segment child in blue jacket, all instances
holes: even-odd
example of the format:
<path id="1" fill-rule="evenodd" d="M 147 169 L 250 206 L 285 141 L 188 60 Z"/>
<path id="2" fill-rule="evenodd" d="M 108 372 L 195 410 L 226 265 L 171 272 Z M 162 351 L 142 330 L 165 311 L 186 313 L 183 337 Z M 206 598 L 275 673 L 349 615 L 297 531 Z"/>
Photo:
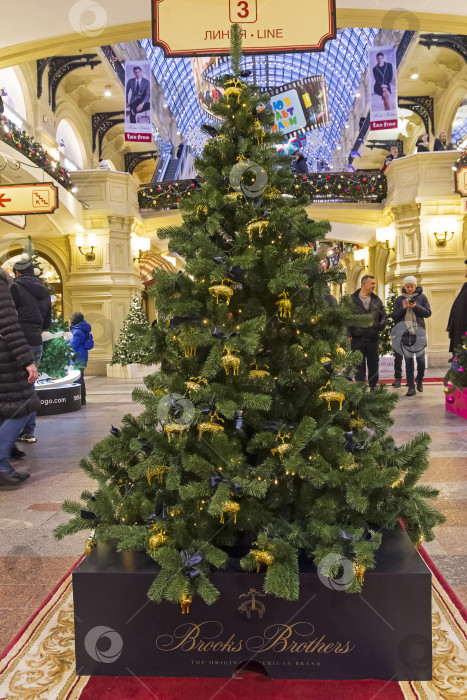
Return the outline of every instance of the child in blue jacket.
<path id="1" fill-rule="evenodd" d="M 84 371 L 88 362 L 88 351 L 94 347 L 94 343 L 91 331 L 91 325 L 84 320 L 84 315 L 80 312 L 74 312 L 70 319 L 70 330 L 74 337 L 69 342 L 77 357 L 76 364 L 80 371 L 80 379 L 76 381 L 81 385 L 81 405 L 86 405 L 86 389 L 84 379 Z"/>

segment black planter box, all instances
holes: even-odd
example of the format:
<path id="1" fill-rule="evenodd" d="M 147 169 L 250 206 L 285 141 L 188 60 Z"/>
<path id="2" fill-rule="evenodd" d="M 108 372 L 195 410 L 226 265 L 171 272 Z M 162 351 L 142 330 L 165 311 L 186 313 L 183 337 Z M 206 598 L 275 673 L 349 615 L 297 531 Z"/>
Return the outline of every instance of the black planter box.
<path id="1" fill-rule="evenodd" d="M 37 416 L 43 416 L 54 415 L 77 411 L 81 409 L 81 386 L 78 384 L 64 384 L 56 387 L 49 387 L 43 385 L 36 388 L 36 392 L 41 402 L 41 406 L 37 412 Z"/>
<path id="2" fill-rule="evenodd" d="M 103 548 L 94 549 L 73 572 L 77 675 L 113 676 L 230 677 L 242 664 L 253 661 L 261 665 L 271 678 L 422 680 L 431 680 L 431 574 L 402 528 L 384 534 L 376 569 L 366 573 L 362 594 L 349 594 L 326 585 L 308 561 L 301 566 L 300 600 L 289 602 L 262 593 L 264 573 L 247 573 L 241 570 L 237 559 L 231 559 L 229 569 L 212 575 L 212 580 L 222 593 L 215 605 L 208 606 L 196 597 L 188 614 L 182 614 L 180 606 L 165 602 L 157 604 L 148 600 L 146 594 L 157 570 L 155 563 L 145 554 L 122 554 Z"/>

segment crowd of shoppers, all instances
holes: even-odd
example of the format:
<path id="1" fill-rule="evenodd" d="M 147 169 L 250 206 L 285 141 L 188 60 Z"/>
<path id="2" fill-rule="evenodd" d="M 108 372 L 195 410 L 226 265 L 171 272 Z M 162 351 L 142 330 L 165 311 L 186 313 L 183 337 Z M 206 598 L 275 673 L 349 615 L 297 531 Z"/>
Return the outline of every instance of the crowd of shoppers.
<path id="1" fill-rule="evenodd" d="M 15 446 L 17 440 L 28 443 L 35 443 L 36 412 L 41 404 L 35 389 L 42 352 L 42 333 L 51 327 L 51 301 L 50 290 L 35 273 L 31 260 L 21 260 L 13 266 L 14 279 L 0 266 L 0 487 L 17 487 L 30 477 L 26 471 L 17 471 L 10 462 L 24 458 L 25 454 Z M 82 403 L 86 403 L 84 372 L 88 359 L 88 352 L 94 345 L 90 325 L 84 320 L 84 316 L 78 312 L 70 319 L 72 336 L 70 342 L 75 354 L 75 363 L 80 369 L 80 378 Z"/>

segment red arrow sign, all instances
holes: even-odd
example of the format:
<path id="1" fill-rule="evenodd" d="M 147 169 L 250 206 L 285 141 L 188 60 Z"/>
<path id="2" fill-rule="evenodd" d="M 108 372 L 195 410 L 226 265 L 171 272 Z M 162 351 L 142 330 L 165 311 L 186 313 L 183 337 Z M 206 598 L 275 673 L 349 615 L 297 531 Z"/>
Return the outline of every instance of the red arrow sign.
<path id="1" fill-rule="evenodd" d="M 58 188 L 51 183 L 25 183 L 17 185 L 0 185 L 0 215 L 9 215 L 44 214 L 53 213 L 58 206 Z"/>

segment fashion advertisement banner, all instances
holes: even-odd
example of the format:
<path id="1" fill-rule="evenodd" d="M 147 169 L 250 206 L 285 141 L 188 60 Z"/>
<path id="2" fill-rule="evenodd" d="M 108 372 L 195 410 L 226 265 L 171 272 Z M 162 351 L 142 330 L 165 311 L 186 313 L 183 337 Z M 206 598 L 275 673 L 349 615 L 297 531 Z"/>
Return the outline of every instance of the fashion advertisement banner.
<path id="1" fill-rule="evenodd" d="M 125 64 L 125 141 L 138 142 L 151 142 L 152 138 L 151 115 L 151 65 L 150 61 L 127 61 Z"/>
<path id="2" fill-rule="evenodd" d="M 378 46 L 369 49 L 369 79 L 370 101 L 370 130 L 384 130 L 397 128 L 398 124 L 397 65 L 394 46 Z"/>

